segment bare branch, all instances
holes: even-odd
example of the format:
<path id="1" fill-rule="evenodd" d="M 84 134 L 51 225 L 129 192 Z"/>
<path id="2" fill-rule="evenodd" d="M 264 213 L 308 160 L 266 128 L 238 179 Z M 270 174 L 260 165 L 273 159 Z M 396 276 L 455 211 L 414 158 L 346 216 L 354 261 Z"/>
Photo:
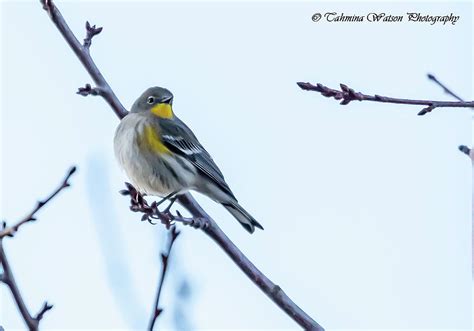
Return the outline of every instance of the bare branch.
<path id="1" fill-rule="evenodd" d="M 178 196 L 178 201 L 192 214 L 194 219 L 197 219 L 195 227 L 200 229 L 215 241 L 250 279 L 274 302 L 286 313 L 301 326 L 306 330 L 323 330 L 323 328 L 308 315 L 287 296 L 280 287 L 272 282 L 240 251 L 218 226 L 216 222 L 208 215 L 189 193 Z M 178 220 L 183 216 L 177 211 L 178 216 L 175 216 L 170 213 L 168 208 L 161 212 L 156 208 L 151 208 L 143 197 L 138 197 L 138 191 L 131 184 L 127 183 L 127 189 L 120 192 L 124 195 L 131 195 L 131 210 L 135 212 L 141 212 L 148 217 L 161 220 L 168 229 L 170 225 L 169 221 Z M 185 225 L 193 225 L 191 219 L 186 219 Z M 142 217 L 142 221 L 147 219 Z"/>
<path id="2" fill-rule="evenodd" d="M 3 240 L 0 239 L 0 264 L 2 265 L 3 271 L 2 277 L 0 277 L 0 281 L 4 283 L 9 287 L 15 302 L 29 330 L 38 330 L 39 324 L 45 313 L 54 307 L 46 302 L 45 303 L 39 313 L 34 317 L 30 314 L 28 310 L 21 294 L 19 290 L 12 272 L 11 267 L 6 256 L 5 251 L 3 247 Z"/>
<path id="3" fill-rule="evenodd" d="M 43 201 L 38 201 L 36 205 L 30 213 L 21 220 L 14 225 L 9 227 L 7 227 L 5 222 L 3 222 L 3 228 L 0 232 L 0 240 L 6 236 L 13 237 L 20 227 L 26 223 L 36 221 L 35 214 L 43 207 L 52 199 L 57 195 L 64 189 L 70 186 L 69 182 L 69 178 L 73 175 L 76 170 L 75 165 L 69 169 L 67 174 L 57 189 L 52 193 Z"/>
<path id="4" fill-rule="evenodd" d="M 154 326 L 158 317 L 163 311 L 163 309 L 159 307 L 159 302 L 162 289 L 164 281 L 168 267 L 168 263 L 173 245 L 180 233 L 173 225 L 168 232 L 168 245 L 165 252 L 161 253 L 162 265 L 162 269 L 158 284 L 156 296 L 152 315 L 149 323 L 148 330 L 153 331 Z"/>
<path id="5" fill-rule="evenodd" d="M 37 220 L 34 216 L 37 211 L 38 211 L 50 201 L 64 189 L 70 186 L 69 179 L 76 170 L 76 167 L 71 167 L 66 176 L 58 188 L 43 201 L 39 201 L 33 210 L 24 218 L 13 226 L 7 228 L 5 222 L 3 222 L 3 229 L 0 233 L 0 263 L 3 269 L 3 272 L 0 276 L 0 281 L 4 283 L 9 287 L 18 308 L 29 330 L 38 330 L 39 323 L 46 312 L 54 307 L 46 302 L 36 316 L 34 317 L 30 314 L 22 297 L 14 277 L 3 246 L 3 238 L 7 236 L 12 238 L 14 235 L 23 224 Z"/>
<path id="6" fill-rule="evenodd" d="M 185 207 L 193 216 L 192 221 L 184 218 L 179 215 L 168 221 L 181 221 L 186 224 L 193 225 L 199 224 L 201 229 L 217 243 L 229 256 L 246 275 L 275 303 L 297 323 L 306 330 L 323 330 L 323 328 L 299 307 L 282 291 L 280 287 L 271 282 L 264 274 L 253 265 L 243 253 L 239 250 L 195 200 L 189 192 L 178 197 L 179 203 Z M 89 54 L 79 42 L 70 29 L 59 11 L 51 0 L 40 0 L 53 22 L 80 60 L 95 82 L 97 87 L 100 87 L 103 91 L 100 95 L 104 98 L 111 107 L 117 116 L 121 119 L 128 113 L 122 105 L 92 60 Z"/>
<path id="7" fill-rule="evenodd" d="M 3 247 L 3 240 L 0 239 L 0 264 L 2 265 L 3 271 L 2 282 L 4 283 L 9 287 L 16 304 L 29 330 L 38 330 L 39 321 L 32 317 L 28 310 L 19 290 L 14 277 Z"/>
<path id="8" fill-rule="evenodd" d="M 195 217 L 204 219 L 208 222 L 208 226 L 202 230 L 218 244 L 242 271 L 278 306 L 289 316 L 305 330 L 324 330 L 324 328 L 320 325 L 287 296 L 285 292 L 279 286 L 275 284 L 252 263 L 225 234 L 219 227 L 215 221 L 209 216 L 189 193 L 178 196 L 178 201 Z"/>
<path id="9" fill-rule="evenodd" d="M 121 119 L 128 113 L 127 111 L 120 102 L 99 70 L 92 59 L 89 52 L 89 46 L 81 44 L 70 29 L 56 6 L 52 0 L 39 0 L 42 4 L 52 21 L 60 32 L 92 78 L 97 88 L 102 89 L 101 95 L 111 107 L 117 116 Z M 99 33 L 97 28 L 94 27 L 94 32 L 87 31 L 86 35 L 90 35 L 90 39 Z"/>
<path id="10" fill-rule="evenodd" d="M 464 100 L 447 87 L 441 82 L 432 74 L 427 74 L 428 79 L 432 80 L 432 81 L 443 89 L 446 94 L 450 95 L 456 99 L 462 102 L 464 102 Z M 471 155 L 471 151 L 467 146 L 461 145 L 458 148 L 460 151 L 472 158 Z"/>
<path id="11" fill-rule="evenodd" d="M 447 87 L 441 82 L 432 74 L 427 74 L 427 77 L 442 88 L 446 94 L 450 95 L 459 101 L 464 102 L 464 100 Z"/>
<path id="12" fill-rule="evenodd" d="M 354 90 L 346 85 L 340 84 L 341 90 L 332 89 L 319 83 L 316 86 L 310 83 L 298 82 L 297 85 L 304 90 L 318 92 L 324 96 L 329 98 L 333 98 L 337 100 L 341 100 L 340 105 L 346 105 L 353 101 L 367 101 L 398 104 L 417 105 L 423 105 L 427 106 L 420 111 L 417 115 L 423 115 L 437 108 L 455 107 L 462 108 L 474 107 L 474 101 L 445 101 L 423 100 L 396 98 L 378 95 L 368 95 Z"/>

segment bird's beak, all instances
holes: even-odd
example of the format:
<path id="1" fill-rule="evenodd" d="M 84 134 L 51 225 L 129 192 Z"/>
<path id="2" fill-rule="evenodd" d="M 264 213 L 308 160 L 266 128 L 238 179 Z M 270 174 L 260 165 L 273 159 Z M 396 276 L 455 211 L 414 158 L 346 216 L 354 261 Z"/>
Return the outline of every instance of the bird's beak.
<path id="1" fill-rule="evenodd" d="M 162 103 L 169 104 L 171 104 L 172 100 L 172 97 L 170 96 L 166 96 L 168 97 L 164 97 L 162 100 Z"/>

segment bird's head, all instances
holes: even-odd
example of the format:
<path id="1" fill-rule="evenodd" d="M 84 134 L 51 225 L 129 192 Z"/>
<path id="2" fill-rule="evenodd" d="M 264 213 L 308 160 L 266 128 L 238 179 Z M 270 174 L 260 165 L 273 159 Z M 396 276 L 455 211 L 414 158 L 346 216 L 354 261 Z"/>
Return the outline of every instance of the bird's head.
<path id="1" fill-rule="evenodd" d="M 131 109 L 132 114 L 133 113 L 150 112 L 156 116 L 163 118 L 169 119 L 173 117 L 172 105 L 173 101 L 173 95 L 168 89 L 160 87 L 152 87 L 148 89 L 136 100 Z"/>

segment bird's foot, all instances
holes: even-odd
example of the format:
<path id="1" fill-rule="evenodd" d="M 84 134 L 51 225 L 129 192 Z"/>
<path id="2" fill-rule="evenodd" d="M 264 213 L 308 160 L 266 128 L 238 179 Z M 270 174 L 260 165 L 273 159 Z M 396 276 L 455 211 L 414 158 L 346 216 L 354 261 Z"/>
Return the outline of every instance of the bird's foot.
<path id="1" fill-rule="evenodd" d="M 158 202 L 155 201 L 150 204 L 144 198 L 145 194 L 140 193 L 132 184 L 125 182 L 126 189 L 120 191 L 121 194 L 125 196 L 130 196 L 130 210 L 134 212 L 139 212 L 143 213 L 140 221 L 147 221 L 151 224 L 155 225 L 159 223 L 163 223 L 168 230 L 177 222 L 183 223 L 184 225 L 188 225 L 196 229 L 206 229 L 209 225 L 208 221 L 203 218 L 193 218 L 183 217 L 180 212 L 176 209 L 176 215 L 173 215 L 170 210 L 177 197 L 177 196 L 168 197 Z M 158 207 L 164 200 L 170 200 L 171 203 L 161 212 Z"/>
<path id="2" fill-rule="evenodd" d="M 208 221 L 206 219 L 202 218 L 198 217 L 200 218 L 194 218 L 192 219 L 192 223 L 190 224 L 193 228 L 198 229 L 206 229 L 209 225 Z"/>
<path id="3" fill-rule="evenodd" d="M 196 229 L 206 229 L 209 225 L 208 221 L 206 219 L 197 217 L 198 218 L 191 218 L 183 217 L 180 212 L 177 209 L 176 212 L 177 216 L 173 216 L 173 221 L 180 222 L 184 224 L 184 225 L 188 225 Z"/>
<path id="4" fill-rule="evenodd" d="M 127 182 L 125 183 L 126 189 L 119 191 L 123 195 L 130 195 L 130 210 L 134 212 L 142 212 L 143 214 L 141 220 L 143 221 L 147 220 L 149 223 L 154 224 L 153 219 L 158 219 L 157 214 L 159 211 L 155 202 L 153 202 L 150 206 L 143 196 L 147 195 L 141 193 L 131 184 Z"/>

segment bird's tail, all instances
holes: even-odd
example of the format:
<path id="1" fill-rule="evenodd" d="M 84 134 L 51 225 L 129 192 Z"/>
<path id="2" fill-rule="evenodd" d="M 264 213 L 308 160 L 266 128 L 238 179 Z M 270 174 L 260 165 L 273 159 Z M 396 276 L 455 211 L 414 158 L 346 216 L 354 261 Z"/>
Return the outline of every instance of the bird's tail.
<path id="1" fill-rule="evenodd" d="M 264 229 L 261 224 L 260 224 L 244 209 L 236 202 L 230 202 L 228 203 L 222 203 L 222 204 L 239 222 L 249 233 L 253 233 L 256 227 L 262 230 Z"/>

